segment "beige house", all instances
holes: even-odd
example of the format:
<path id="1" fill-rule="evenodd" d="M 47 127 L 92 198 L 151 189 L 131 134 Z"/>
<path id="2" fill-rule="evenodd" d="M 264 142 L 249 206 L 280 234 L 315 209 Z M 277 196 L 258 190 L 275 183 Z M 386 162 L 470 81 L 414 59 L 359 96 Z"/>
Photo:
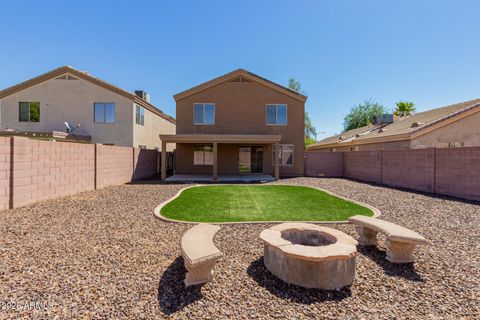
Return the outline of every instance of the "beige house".
<path id="1" fill-rule="evenodd" d="M 307 147 L 307 151 L 355 151 L 397 149 L 432 148 L 480 146 L 480 99 L 478 99 L 417 113 L 407 117 L 396 119 L 392 122 L 382 122 L 344 132 L 317 142 Z"/>
<path id="2" fill-rule="evenodd" d="M 141 91 L 138 95 L 126 91 L 97 78 L 68 66 L 64 66 L 6 89 L 0 91 L 0 130 L 4 135 L 17 132 L 22 133 L 33 133 L 38 137 L 46 133 L 50 133 L 63 132 L 70 131 L 70 136 L 86 137 L 90 142 L 122 146 L 153 149 L 162 147 L 157 135 L 175 132 L 175 119 L 167 115 L 146 100 Z M 65 122 L 68 122 L 69 131 Z"/>
<path id="3" fill-rule="evenodd" d="M 177 123 L 176 134 L 160 135 L 163 145 L 176 142 L 176 174 L 195 174 L 212 175 L 214 180 L 219 175 L 264 174 L 275 176 L 302 176 L 304 155 L 304 105 L 307 97 L 245 70 L 239 69 L 199 85 L 175 95 Z M 165 178 L 165 168 L 162 168 L 162 177 Z"/>

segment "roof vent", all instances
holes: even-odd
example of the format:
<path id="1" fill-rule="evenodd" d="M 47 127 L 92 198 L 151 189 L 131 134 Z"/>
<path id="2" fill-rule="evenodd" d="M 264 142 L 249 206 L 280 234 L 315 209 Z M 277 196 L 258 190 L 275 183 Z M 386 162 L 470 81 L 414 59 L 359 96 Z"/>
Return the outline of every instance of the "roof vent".
<path id="1" fill-rule="evenodd" d="M 340 136 L 339 135 L 338 140 L 341 140 L 345 138 L 344 136 Z"/>
<path id="2" fill-rule="evenodd" d="M 373 124 L 379 125 L 382 124 L 389 124 L 394 122 L 394 118 L 393 114 L 384 114 L 374 117 L 373 122 Z"/>
<path id="3" fill-rule="evenodd" d="M 55 79 L 59 80 L 77 80 L 79 79 L 68 74 L 65 74 L 61 76 Z"/>
<path id="4" fill-rule="evenodd" d="M 410 127 L 413 128 L 419 127 L 425 124 L 422 122 L 413 122 Z"/>
<path id="5" fill-rule="evenodd" d="M 378 133 L 382 133 L 386 131 L 388 129 L 386 129 L 382 127 L 382 129 L 381 127 L 378 131 Z"/>
<path id="6" fill-rule="evenodd" d="M 235 78 L 230 81 L 232 82 L 251 82 L 251 81 L 241 76 L 236 78 Z"/>
<path id="7" fill-rule="evenodd" d="M 148 102 L 150 102 L 150 95 L 146 92 L 142 90 L 135 90 L 135 95 L 139 96 L 139 97 Z"/>

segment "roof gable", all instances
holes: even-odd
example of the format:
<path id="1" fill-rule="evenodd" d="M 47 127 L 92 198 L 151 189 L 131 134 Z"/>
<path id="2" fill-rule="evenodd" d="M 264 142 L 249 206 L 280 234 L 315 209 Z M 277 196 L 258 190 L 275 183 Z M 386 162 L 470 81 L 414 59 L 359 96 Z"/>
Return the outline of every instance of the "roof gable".
<path id="1" fill-rule="evenodd" d="M 66 74 L 83 79 L 120 95 L 129 99 L 133 102 L 142 106 L 161 117 L 175 124 L 175 119 L 161 111 L 153 105 L 134 94 L 120 88 L 107 82 L 69 66 L 63 66 L 33 78 L 10 87 L 0 91 L 0 99 L 41 83 L 53 79 L 60 77 Z"/>
<path id="2" fill-rule="evenodd" d="M 276 83 L 243 69 L 238 69 L 236 70 L 221 76 L 208 81 L 184 91 L 174 95 L 174 99 L 178 101 L 197 93 L 203 91 L 207 89 L 228 81 L 241 82 L 248 82 L 253 81 L 277 91 L 293 98 L 302 102 L 306 101 L 307 97 L 301 94 L 296 92 Z"/>

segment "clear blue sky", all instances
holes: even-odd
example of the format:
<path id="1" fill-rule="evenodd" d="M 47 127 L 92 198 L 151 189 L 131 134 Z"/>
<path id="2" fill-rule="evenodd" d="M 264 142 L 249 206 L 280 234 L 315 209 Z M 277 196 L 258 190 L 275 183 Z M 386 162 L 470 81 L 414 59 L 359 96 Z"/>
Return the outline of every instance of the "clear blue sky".
<path id="1" fill-rule="evenodd" d="M 343 117 L 353 105 L 370 98 L 390 108 L 400 99 L 412 100 L 422 110 L 480 97 L 480 1 L 426 1 L 370 1 L 366 0 L 336 1 L 136 1 L 1 1 L 0 88 L 4 88 L 62 65 L 69 65 L 88 72 L 127 90 L 144 89 L 150 93 L 154 104 L 167 113 L 175 115 L 174 94 L 237 68 L 244 68 L 284 85 L 292 76 L 300 81 L 309 98 L 306 107 L 320 133 L 318 139 L 342 130 Z"/>

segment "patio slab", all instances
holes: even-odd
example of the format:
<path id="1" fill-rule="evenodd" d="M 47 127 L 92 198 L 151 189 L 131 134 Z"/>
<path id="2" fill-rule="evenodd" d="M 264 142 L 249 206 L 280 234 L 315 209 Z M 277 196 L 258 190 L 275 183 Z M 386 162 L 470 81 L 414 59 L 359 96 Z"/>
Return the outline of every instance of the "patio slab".
<path id="1" fill-rule="evenodd" d="M 260 183 L 271 182 L 275 181 L 274 177 L 270 175 L 264 174 L 253 174 L 231 175 L 219 175 L 216 181 L 214 180 L 212 175 L 196 175 L 179 174 L 168 177 L 164 180 L 167 182 L 171 182 L 200 183 L 204 182 L 227 183 L 237 182 L 244 183 Z"/>

